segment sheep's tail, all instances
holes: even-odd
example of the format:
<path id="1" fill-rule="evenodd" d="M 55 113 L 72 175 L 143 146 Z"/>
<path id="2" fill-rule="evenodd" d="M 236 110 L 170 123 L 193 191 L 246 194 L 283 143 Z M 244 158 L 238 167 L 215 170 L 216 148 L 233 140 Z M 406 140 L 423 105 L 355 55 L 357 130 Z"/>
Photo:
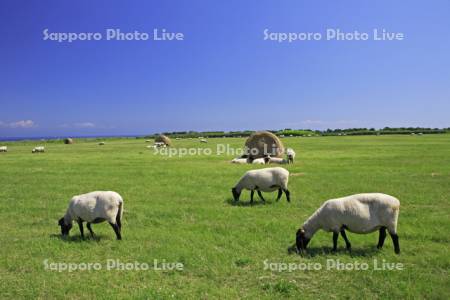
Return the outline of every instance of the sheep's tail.
<path id="1" fill-rule="evenodd" d="M 116 217 L 116 224 L 120 227 L 121 227 L 121 223 L 123 212 L 123 201 L 120 201 L 119 203 L 119 207 Z"/>

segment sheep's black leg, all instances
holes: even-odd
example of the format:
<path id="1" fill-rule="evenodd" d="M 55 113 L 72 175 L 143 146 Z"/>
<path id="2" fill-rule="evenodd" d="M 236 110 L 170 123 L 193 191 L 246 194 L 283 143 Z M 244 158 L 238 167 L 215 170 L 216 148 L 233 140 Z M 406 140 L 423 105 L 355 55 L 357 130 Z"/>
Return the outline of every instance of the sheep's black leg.
<path id="1" fill-rule="evenodd" d="M 120 229 L 118 225 L 116 224 L 114 224 L 110 222 L 109 223 L 112 227 L 113 228 L 117 238 L 117 240 L 121 240 L 122 239 L 121 236 Z"/>
<path id="2" fill-rule="evenodd" d="M 284 193 L 285 191 L 287 201 L 290 202 L 290 193 L 288 189 L 284 190 Z"/>
<path id="3" fill-rule="evenodd" d="M 260 190 L 257 190 L 258 195 L 263 202 L 265 203 L 265 199 L 263 197 Z"/>
<path id="4" fill-rule="evenodd" d="M 280 188 L 279 187 L 278 194 L 276 201 L 279 201 L 282 195 L 282 189 Z"/>
<path id="5" fill-rule="evenodd" d="M 386 237 L 386 227 L 381 227 L 379 230 L 379 239 L 378 243 L 377 248 L 380 249 L 382 248 Z"/>
<path id="6" fill-rule="evenodd" d="M 390 233 L 390 235 L 392 239 L 394 246 L 394 250 L 396 254 L 400 254 L 400 250 L 399 243 L 398 235 L 396 234 L 394 234 Z"/>
<path id="7" fill-rule="evenodd" d="M 337 242 L 339 234 L 340 233 L 334 232 L 333 233 L 333 252 L 336 252 L 337 250 Z"/>
<path id="8" fill-rule="evenodd" d="M 87 227 L 92 237 L 94 237 L 94 233 L 91 227 L 91 223 L 89 222 L 87 222 Z"/>
<path id="9" fill-rule="evenodd" d="M 250 203 L 252 204 L 253 203 L 254 191 L 255 190 L 251 190 L 251 198 Z"/>
<path id="10" fill-rule="evenodd" d="M 116 222 L 119 228 L 120 231 L 121 229 L 121 221 L 119 217 L 117 220 L 116 218 Z"/>
<path id="11" fill-rule="evenodd" d="M 343 227 L 340 232 L 345 241 L 347 250 L 351 251 L 351 244 L 348 239 L 346 235 L 345 229 Z"/>
<path id="12" fill-rule="evenodd" d="M 77 222 L 78 223 L 81 236 L 82 239 L 84 239 L 84 235 L 83 222 L 81 219 L 78 219 Z"/>

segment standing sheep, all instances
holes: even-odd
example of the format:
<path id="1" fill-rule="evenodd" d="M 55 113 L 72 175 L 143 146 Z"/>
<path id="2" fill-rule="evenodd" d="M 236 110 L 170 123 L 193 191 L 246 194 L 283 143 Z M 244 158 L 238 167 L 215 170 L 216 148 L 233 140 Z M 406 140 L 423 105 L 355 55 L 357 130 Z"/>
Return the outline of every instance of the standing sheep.
<path id="1" fill-rule="evenodd" d="M 286 169 L 279 167 L 272 168 L 267 168 L 247 171 L 240 179 L 236 185 L 232 189 L 232 193 L 235 201 L 238 201 L 241 193 L 243 189 L 251 190 L 251 199 L 250 203 L 254 203 L 253 202 L 254 191 L 256 190 L 261 200 L 265 203 L 265 200 L 262 195 L 260 191 L 266 192 L 270 192 L 278 190 L 277 202 L 281 197 L 283 192 L 285 193 L 287 201 L 290 202 L 290 193 L 288 189 L 288 185 L 289 173 Z"/>
<path id="2" fill-rule="evenodd" d="M 296 154 L 294 150 L 292 148 L 288 148 L 286 151 L 287 159 L 289 164 L 294 163 L 294 159 Z"/>
<path id="3" fill-rule="evenodd" d="M 74 196 L 70 202 L 66 214 L 59 220 L 58 224 L 61 228 L 61 232 L 63 236 L 67 236 L 72 226 L 72 222 L 76 221 L 79 226 L 81 236 L 84 240 L 83 222 L 87 221 L 87 227 L 92 237 L 95 233 L 92 231 L 91 224 L 107 221 L 114 230 L 118 240 L 121 240 L 121 223 L 123 211 L 123 199 L 118 193 L 111 191 L 96 191 L 90 193 Z"/>
<path id="4" fill-rule="evenodd" d="M 7 146 L 1 146 L 0 148 L 0 152 L 7 152 Z"/>
<path id="5" fill-rule="evenodd" d="M 328 200 L 310 217 L 296 233 L 296 246 L 299 251 L 305 250 L 310 240 L 317 230 L 321 229 L 329 232 L 333 232 L 333 251 L 337 251 L 337 240 L 340 233 L 344 239 L 348 250 L 351 250 L 351 245 L 346 235 L 345 230 L 355 233 L 364 234 L 373 232 L 379 229 L 379 239 L 377 248 L 381 249 L 384 243 L 387 229 L 391 236 L 396 254 L 400 253 L 397 231 L 397 226 L 400 204 L 399 200 L 392 196 L 379 193 L 366 193 L 353 195 L 341 198 Z"/>

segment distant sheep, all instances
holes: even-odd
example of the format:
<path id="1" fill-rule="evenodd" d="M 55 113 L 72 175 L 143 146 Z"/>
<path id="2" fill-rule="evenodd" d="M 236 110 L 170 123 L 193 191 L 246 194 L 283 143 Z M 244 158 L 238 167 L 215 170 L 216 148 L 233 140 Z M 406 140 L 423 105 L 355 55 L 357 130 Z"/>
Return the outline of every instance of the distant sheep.
<path id="1" fill-rule="evenodd" d="M 45 148 L 42 146 L 38 146 L 32 149 L 32 153 L 41 153 L 45 152 Z"/>
<path id="2" fill-rule="evenodd" d="M 291 148 L 288 148 L 286 151 L 287 159 L 289 164 L 294 163 L 294 159 L 296 155 L 295 151 Z"/>
<path id="3" fill-rule="evenodd" d="M 167 147 L 166 143 L 162 142 L 155 142 L 154 144 L 155 148 L 165 148 Z"/>
<path id="4" fill-rule="evenodd" d="M 377 248 L 382 249 L 386 235 L 386 228 L 391 236 L 396 254 L 400 254 L 400 250 L 397 232 L 397 226 L 400 204 L 399 200 L 392 196 L 379 193 L 366 193 L 353 195 L 341 198 L 328 200 L 310 217 L 296 233 L 296 247 L 298 251 L 305 250 L 310 240 L 317 230 L 321 229 L 329 232 L 333 232 L 333 251 L 337 250 L 337 240 L 340 233 L 344 239 L 348 250 L 351 250 L 351 245 L 345 233 L 346 228 L 350 232 L 362 234 L 370 233 L 379 230 L 379 239 Z"/>
<path id="5" fill-rule="evenodd" d="M 121 241 L 121 225 L 123 210 L 123 199 L 118 193 L 110 191 L 96 191 L 90 193 L 74 196 L 71 200 L 65 215 L 58 222 L 58 224 L 61 228 L 61 232 L 64 237 L 68 236 L 69 232 L 72 227 L 72 222 L 75 221 L 78 223 L 81 236 L 84 240 L 84 235 L 83 222 L 87 222 L 87 227 L 93 237 L 94 233 L 91 227 L 91 224 L 99 223 L 107 220 L 108 222 L 114 230 L 117 239 Z"/>
<path id="6" fill-rule="evenodd" d="M 7 146 L 1 146 L 0 148 L 0 152 L 7 152 L 8 150 L 7 151 Z"/>
<path id="7" fill-rule="evenodd" d="M 240 164 L 246 164 L 248 163 L 248 159 L 246 158 L 234 158 L 231 162 L 231 163 Z"/>
<path id="8" fill-rule="evenodd" d="M 202 143 L 206 143 L 209 142 L 205 139 L 200 139 L 200 142 Z"/>
<path id="9" fill-rule="evenodd" d="M 285 194 L 288 202 L 290 202 L 290 193 L 288 189 L 288 185 L 289 173 L 286 169 L 279 167 L 275 167 L 273 168 L 267 168 L 247 171 L 240 179 L 237 183 L 232 189 L 232 193 L 235 201 L 238 201 L 241 193 L 243 189 L 250 190 L 251 192 L 251 198 L 250 202 L 253 203 L 253 198 L 255 189 L 257 191 L 258 195 L 263 202 L 265 201 L 260 191 L 266 192 L 270 192 L 278 190 L 278 194 L 277 201 L 281 198 L 283 191 Z"/>
<path id="10" fill-rule="evenodd" d="M 105 145 L 105 142 L 99 142 L 98 145 Z"/>
<path id="11" fill-rule="evenodd" d="M 265 158 L 259 158 L 252 160 L 251 164 L 252 163 L 253 164 L 264 164 L 268 163 L 269 159 L 268 157 L 263 157 Z"/>
<path id="12" fill-rule="evenodd" d="M 288 160 L 282 158 L 274 157 L 269 157 L 268 159 L 268 163 L 273 164 L 287 164 L 288 162 Z"/>

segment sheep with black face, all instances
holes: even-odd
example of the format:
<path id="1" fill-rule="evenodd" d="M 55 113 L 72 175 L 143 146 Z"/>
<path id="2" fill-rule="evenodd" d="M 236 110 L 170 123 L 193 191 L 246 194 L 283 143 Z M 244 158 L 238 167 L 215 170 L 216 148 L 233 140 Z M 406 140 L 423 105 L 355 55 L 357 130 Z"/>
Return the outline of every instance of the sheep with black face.
<path id="1" fill-rule="evenodd" d="M 346 249 L 351 250 L 351 245 L 346 235 L 346 229 L 350 232 L 361 234 L 366 234 L 379 230 L 378 250 L 382 248 L 386 237 L 386 230 L 388 231 L 393 241 L 395 253 L 399 254 L 400 250 L 397 232 L 397 226 L 400 204 L 399 200 L 392 196 L 379 193 L 366 193 L 364 194 L 357 194 L 341 198 L 328 200 L 310 217 L 296 233 L 296 247 L 298 251 L 306 250 L 308 243 L 315 233 L 320 229 L 333 233 L 333 251 L 337 251 L 337 242 L 339 234 L 341 234 L 346 244 Z"/>
<path id="2" fill-rule="evenodd" d="M 123 210 L 123 199 L 118 193 L 110 191 L 97 191 L 89 193 L 75 196 L 71 199 L 65 215 L 58 221 L 58 224 L 61 228 L 61 233 L 64 237 L 68 235 L 72 227 L 72 222 L 76 221 L 79 226 L 81 237 L 84 238 L 83 222 L 87 222 L 87 227 L 93 237 L 94 235 L 91 224 L 107 221 L 111 226 L 116 234 L 117 239 L 121 240 L 121 225 Z"/>
<path id="3" fill-rule="evenodd" d="M 241 193 L 243 189 L 251 190 L 251 203 L 253 203 L 254 190 L 256 190 L 261 200 L 265 203 L 265 200 L 260 192 L 272 192 L 278 189 L 278 193 L 277 202 L 281 197 L 283 191 L 285 194 L 288 202 L 290 202 L 290 193 L 288 189 L 288 185 L 289 173 L 286 169 L 279 167 L 275 167 L 273 168 L 267 168 L 247 171 L 240 179 L 236 185 L 232 189 L 232 193 L 235 201 L 238 201 Z"/>

